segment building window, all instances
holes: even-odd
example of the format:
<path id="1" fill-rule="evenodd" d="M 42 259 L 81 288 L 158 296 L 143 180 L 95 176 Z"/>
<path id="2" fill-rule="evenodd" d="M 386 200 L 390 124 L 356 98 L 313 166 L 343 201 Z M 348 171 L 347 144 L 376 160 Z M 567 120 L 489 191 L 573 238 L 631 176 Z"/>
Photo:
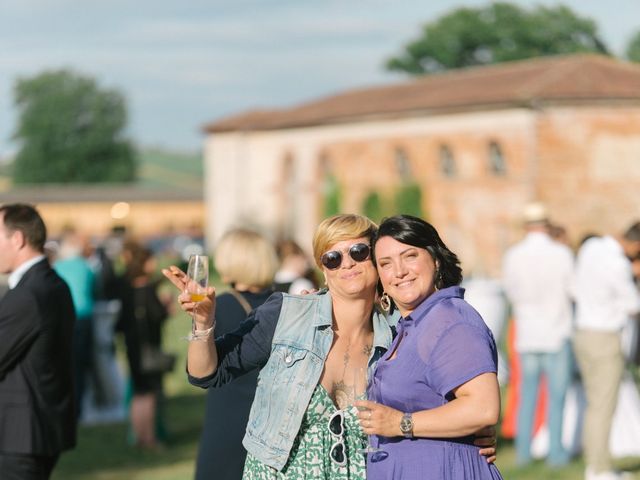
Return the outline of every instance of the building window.
<path id="1" fill-rule="evenodd" d="M 410 162 L 406 152 L 403 148 L 397 147 L 394 153 L 395 157 L 396 169 L 400 177 L 403 182 L 412 181 L 412 175 Z"/>
<path id="2" fill-rule="evenodd" d="M 497 176 L 502 176 L 506 175 L 506 161 L 503 153 L 499 143 L 492 141 L 489 145 L 489 171 L 493 174 Z"/>
<path id="3" fill-rule="evenodd" d="M 441 145 L 439 153 L 440 164 L 440 168 L 443 175 L 450 178 L 456 177 L 457 173 L 455 161 L 453 154 L 450 148 L 446 145 Z"/>

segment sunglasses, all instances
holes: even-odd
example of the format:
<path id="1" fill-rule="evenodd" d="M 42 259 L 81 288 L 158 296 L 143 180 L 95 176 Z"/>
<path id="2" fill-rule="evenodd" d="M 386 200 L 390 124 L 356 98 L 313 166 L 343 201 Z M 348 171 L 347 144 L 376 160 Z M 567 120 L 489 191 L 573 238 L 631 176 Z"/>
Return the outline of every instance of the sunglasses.
<path id="1" fill-rule="evenodd" d="M 346 456 L 344 440 L 344 414 L 342 410 L 338 410 L 333 413 L 328 422 L 328 429 L 335 441 L 330 449 L 329 455 L 332 461 L 339 466 L 346 466 Z"/>
<path id="2" fill-rule="evenodd" d="M 329 270 L 335 270 L 342 264 L 343 256 L 342 252 L 337 250 L 333 250 L 323 254 L 320 259 L 322 264 Z M 350 257 L 357 262 L 362 262 L 368 259 L 370 255 L 370 246 L 364 243 L 356 243 L 349 248 L 348 252 Z"/>

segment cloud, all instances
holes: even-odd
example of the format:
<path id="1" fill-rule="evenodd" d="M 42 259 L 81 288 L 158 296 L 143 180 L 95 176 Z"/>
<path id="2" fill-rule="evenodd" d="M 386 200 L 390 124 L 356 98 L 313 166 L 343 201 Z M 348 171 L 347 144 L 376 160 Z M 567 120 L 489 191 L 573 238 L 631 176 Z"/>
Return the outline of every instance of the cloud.
<path id="1" fill-rule="evenodd" d="M 293 18 L 286 22 L 279 18 L 267 18 L 251 19 L 236 18 L 224 19 L 170 19 L 148 20 L 128 25 L 121 38 L 122 41 L 144 44 L 173 43 L 182 45 L 189 44 L 208 44 L 214 47 L 222 48 L 227 45 L 238 45 L 249 46 L 287 39 L 304 38 L 311 41 L 332 38 L 357 38 L 363 36 L 371 36 L 388 35 L 396 31 L 395 26 L 383 21 L 374 21 L 370 19 L 354 18 L 331 19 L 327 18 Z"/>
<path id="2" fill-rule="evenodd" d="M 43 70 L 68 66 L 97 78 L 100 85 L 122 89 L 129 100 L 133 133 L 144 142 L 156 139 L 182 146 L 191 141 L 195 147 L 202 141 L 197 129 L 203 122 L 253 107 L 283 107 L 346 89 L 393 81 L 397 76 L 384 71 L 381 66 L 385 59 L 418 34 L 420 25 L 461 4 L 475 6 L 487 4 L 485 0 L 402 0 L 324 0 L 315 2 L 307 0 L 177 0 L 143 1 L 117 0 L 88 2 L 79 0 L 2 0 L 0 30 L 0 153 L 15 122 L 11 96 L 11 85 L 16 77 L 32 75 Z M 564 0 L 579 14 L 596 18 L 607 41 L 614 49 L 638 24 L 640 4 L 637 0 L 620 0 L 616 10 L 599 0 Z M 531 7 L 540 2 L 536 0 L 513 0 L 520 5 Z M 544 0 L 540 3 L 555 5 L 555 0 Z"/>

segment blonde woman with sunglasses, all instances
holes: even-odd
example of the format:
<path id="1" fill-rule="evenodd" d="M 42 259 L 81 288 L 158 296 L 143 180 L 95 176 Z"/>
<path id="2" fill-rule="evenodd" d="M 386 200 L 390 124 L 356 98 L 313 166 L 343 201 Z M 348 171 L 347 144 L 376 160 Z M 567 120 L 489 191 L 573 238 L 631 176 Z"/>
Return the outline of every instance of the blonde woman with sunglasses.
<path id="1" fill-rule="evenodd" d="M 248 452 L 243 479 L 365 479 L 365 456 L 357 451 L 367 442 L 359 427 L 354 403 L 353 380 L 356 369 L 372 369 L 391 344 L 394 333 L 383 313 L 375 305 L 378 276 L 371 259 L 371 241 L 378 227 L 366 217 L 348 214 L 333 216 L 323 221 L 316 230 L 313 241 L 314 259 L 324 274 L 327 290 L 304 296 L 277 293 L 250 314 L 238 330 L 214 340 L 215 320 L 215 289 L 211 289 L 206 300 L 199 303 L 196 313 L 196 332 L 188 346 L 187 369 L 190 383 L 205 388 L 220 386 L 254 369 L 260 369 L 258 384 L 243 443 Z M 174 266 L 163 272 L 180 290 L 185 291 L 185 274 Z M 183 311 L 192 312 L 195 305 L 186 294 L 179 297 Z M 486 456 L 494 455 L 495 449 L 484 449 Z"/>

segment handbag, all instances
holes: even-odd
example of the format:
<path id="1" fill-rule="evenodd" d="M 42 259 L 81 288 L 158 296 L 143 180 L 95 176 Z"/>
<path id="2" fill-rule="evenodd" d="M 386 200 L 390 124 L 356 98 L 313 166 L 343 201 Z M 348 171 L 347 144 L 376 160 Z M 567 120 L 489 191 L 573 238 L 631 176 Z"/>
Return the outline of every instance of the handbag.
<path id="1" fill-rule="evenodd" d="M 143 374 L 163 374 L 172 371 L 175 365 L 176 359 L 176 355 L 171 353 L 164 352 L 160 346 L 147 343 L 143 343 L 141 346 L 140 369 Z M 160 323 L 166 318 L 165 311 L 160 312 L 158 309 L 146 308 L 150 299 L 149 295 L 155 295 L 155 290 L 150 286 L 136 290 L 134 296 L 134 314 L 138 322 L 142 322 L 147 323 L 151 321 Z"/>
<path id="2" fill-rule="evenodd" d="M 162 351 L 159 347 L 155 347 L 150 345 L 144 345 L 142 349 L 141 360 L 141 364 L 140 366 L 143 373 L 152 374 L 160 374 L 167 373 L 173 370 L 176 360 L 176 355 Z"/>

